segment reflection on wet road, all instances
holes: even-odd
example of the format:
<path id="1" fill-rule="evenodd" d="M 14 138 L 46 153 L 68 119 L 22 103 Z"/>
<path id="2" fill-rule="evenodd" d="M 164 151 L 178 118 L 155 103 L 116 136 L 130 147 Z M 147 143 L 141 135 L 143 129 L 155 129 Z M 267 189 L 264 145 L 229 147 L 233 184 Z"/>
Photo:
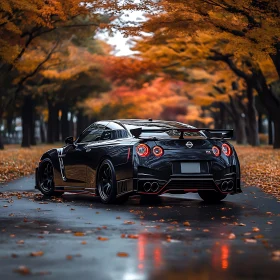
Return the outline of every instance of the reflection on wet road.
<path id="1" fill-rule="evenodd" d="M 103 205 L 96 198 L 84 195 L 64 195 L 62 200 L 49 200 L 39 197 L 33 199 L 33 192 L 28 192 L 22 197 L 17 196 L 0 198 L 0 263 L 1 267 L 0 279 L 17 279 L 22 277 L 21 273 L 13 271 L 22 265 L 29 269 L 33 280 L 42 276 L 46 279 L 122 279 L 126 280 L 167 279 L 280 279 L 279 269 L 280 257 L 277 253 L 280 249 L 280 204 L 272 197 L 263 193 L 258 188 L 245 188 L 243 194 L 229 197 L 222 203 L 211 205 L 204 204 L 195 194 L 183 195 L 167 195 L 161 198 L 161 202 L 156 204 L 147 204 L 136 196 L 123 205 Z M 32 190 L 33 182 L 29 177 L 2 187 L 0 191 Z M 42 256 L 30 256 L 30 252 L 43 252 Z"/>

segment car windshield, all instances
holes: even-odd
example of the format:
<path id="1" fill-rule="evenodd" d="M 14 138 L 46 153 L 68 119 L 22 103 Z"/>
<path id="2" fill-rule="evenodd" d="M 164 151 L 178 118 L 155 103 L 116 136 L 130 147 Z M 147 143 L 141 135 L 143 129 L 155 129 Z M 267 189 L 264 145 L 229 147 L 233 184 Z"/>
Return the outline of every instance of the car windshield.
<path id="1" fill-rule="evenodd" d="M 164 129 L 166 128 L 155 126 L 151 126 L 131 125 L 127 125 L 127 124 L 125 125 L 128 130 L 132 130 L 134 129 L 141 128 L 146 131 L 141 132 L 140 138 L 152 138 L 156 137 L 158 139 L 177 139 L 181 136 L 181 132 L 175 129 L 172 129 L 164 131 L 155 131 L 160 129 Z M 184 139 L 202 138 L 206 138 L 205 134 L 201 132 L 193 131 L 185 131 L 187 132 L 183 132 L 183 135 Z"/>

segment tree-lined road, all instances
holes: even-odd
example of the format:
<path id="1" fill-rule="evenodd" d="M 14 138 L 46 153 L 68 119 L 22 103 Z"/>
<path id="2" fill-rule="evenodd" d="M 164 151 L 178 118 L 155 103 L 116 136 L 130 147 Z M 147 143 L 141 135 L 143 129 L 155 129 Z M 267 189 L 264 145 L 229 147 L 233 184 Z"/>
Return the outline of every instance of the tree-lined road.
<path id="1" fill-rule="evenodd" d="M 162 197 L 161 203 L 150 205 L 136 197 L 132 198 L 124 205 L 102 205 L 97 198 L 85 195 L 65 194 L 62 199 L 46 199 L 34 190 L 34 178 L 26 177 L 1 186 L 0 209 L 0 262 L 1 268 L 0 279 L 21 279 L 23 274 L 34 279 L 114 279 L 136 280 L 141 279 L 187 279 L 197 277 L 196 279 L 280 279 L 279 271 L 280 259 L 280 203 L 274 198 L 253 187 L 247 187 L 242 194 L 228 197 L 224 202 L 214 205 L 206 205 L 194 194 Z"/>

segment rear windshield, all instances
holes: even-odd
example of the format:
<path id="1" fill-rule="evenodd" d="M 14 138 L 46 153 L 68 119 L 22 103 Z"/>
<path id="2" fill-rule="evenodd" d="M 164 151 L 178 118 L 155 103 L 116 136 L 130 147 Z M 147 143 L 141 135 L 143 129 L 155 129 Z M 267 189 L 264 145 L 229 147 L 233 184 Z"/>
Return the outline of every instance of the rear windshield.
<path id="1" fill-rule="evenodd" d="M 159 129 L 159 127 L 151 127 L 128 125 L 124 125 L 126 126 L 128 130 L 132 129 L 141 128 L 146 131 L 144 131 L 141 133 L 140 138 L 151 138 L 155 137 L 158 139 L 179 139 L 181 132 L 177 130 L 172 129 L 162 132 L 160 132 L 152 131 L 153 130 Z M 204 133 L 200 132 L 184 132 L 183 135 L 184 139 L 191 139 L 196 138 L 205 139 L 206 137 Z M 151 131 L 150 133 L 148 130 L 152 130 Z"/>

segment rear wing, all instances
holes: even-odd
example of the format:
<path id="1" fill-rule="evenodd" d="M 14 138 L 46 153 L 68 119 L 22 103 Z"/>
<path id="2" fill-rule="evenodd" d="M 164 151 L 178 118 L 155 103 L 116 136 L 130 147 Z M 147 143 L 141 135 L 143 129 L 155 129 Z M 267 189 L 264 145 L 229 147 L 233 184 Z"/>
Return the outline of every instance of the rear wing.
<path id="1" fill-rule="evenodd" d="M 135 128 L 137 129 L 132 129 L 130 130 L 131 134 L 137 138 L 141 138 L 143 139 L 144 138 L 139 136 L 144 132 L 149 133 L 155 133 L 171 131 L 176 131 L 180 132 L 179 140 L 180 139 L 184 139 L 184 132 L 200 132 L 205 134 L 201 136 L 205 136 L 209 139 L 232 139 L 233 135 L 233 129 L 218 129 L 198 128 L 193 128 L 173 129 L 169 129 L 165 128 L 161 129 L 162 128 L 156 129 L 149 129 Z M 147 137 L 150 138 L 152 137 Z"/>

